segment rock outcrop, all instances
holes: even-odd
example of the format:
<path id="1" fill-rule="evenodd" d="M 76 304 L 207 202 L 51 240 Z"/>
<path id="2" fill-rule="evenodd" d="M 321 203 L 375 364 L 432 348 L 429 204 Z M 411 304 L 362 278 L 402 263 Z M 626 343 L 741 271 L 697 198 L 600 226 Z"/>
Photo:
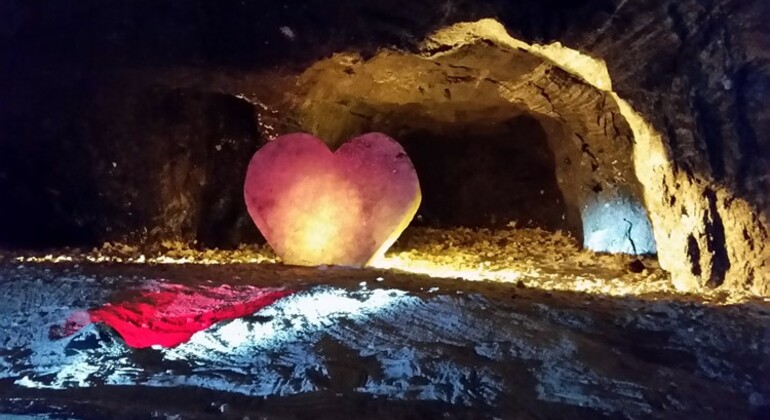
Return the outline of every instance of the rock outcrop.
<path id="1" fill-rule="evenodd" d="M 241 173 L 240 153 L 281 132 L 305 128 L 336 141 L 360 129 L 376 126 L 396 129 L 406 114 L 415 124 L 481 121 L 499 125 L 523 114 L 536 119 L 546 133 L 559 191 L 545 188 L 553 215 L 565 214 L 565 228 L 602 233 L 585 216 L 589 201 L 626 203 L 621 216 L 599 212 L 598 217 L 650 218 L 660 261 L 682 288 L 723 287 L 770 295 L 770 128 L 767 91 L 770 84 L 770 5 L 758 0 L 668 1 L 639 0 L 559 1 L 454 0 L 386 3 L 308 1 L 301 5 L 254 2 L 210 3 L 168 0 L 159 2 L 117 2 L 108 7 L 82 3 L 65 7 L 46 1 L 30 6 L 8 1 L 0 15 L 0 50 L 7 58 L 0 65 L 0 241 L 48 244 L 93 243 L 115 236 L 165 239 L 200 240 L 214 245 L 232 244 L 256 232 L 238 224 L 245 214 L 234 192 L 221 191 L 223 183 Z M 535 47 L 522 47 L 491 32 L 477 33 L 466 29 L 436 38 L 437 31 L 459 22 L 473 22 L 493 17 L 512 38 Z M 609 78 L 585 69 L 588 57 L 604 60 Z M 217 146 L 236 136 L 232 154 L 217 153 Z M 155 106 L 169 103 L 183 123 Z M 567 50 L 537 47 L 559 41 Z M 213 191 L 226 202 L 216 203 L 206 191 Z M 258 125 L 246 127 L 255 113 Z M 213 213 L 218 222 L 202 219 Z"/>

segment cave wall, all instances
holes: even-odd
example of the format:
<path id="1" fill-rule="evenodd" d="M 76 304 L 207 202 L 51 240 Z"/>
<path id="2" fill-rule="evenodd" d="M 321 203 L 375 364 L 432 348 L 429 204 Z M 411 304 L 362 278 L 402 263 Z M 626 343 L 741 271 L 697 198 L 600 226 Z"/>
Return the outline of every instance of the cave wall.
<path id="1" fill-rule="evenodd" d="M 700 1 L 663 2 L 643 1 L 626 2 L 594 33 L 568 32 L 566 38 L 572 46 L 606 60 L 615 90 L 642 114 L 662 136 L 661 145 L 652 145 L 639 159 L 656 160 L 654 154 L 663 154 L 667 163 L 646 170 L 647 205 L 655 215 L 657 243 L 665 245 L 659 254 L 662 266 L 672 272 L 679 285 L 688 290 L 725 284 L 729 287 L 748 288 L 762 294 L 770 293 L 770 251 L 768 233 L 770 226 L 770 130 L 767 92 L 770 85 L 770 32 L 764 23 L 770 16 L 770 5 L 765 1 Z"/>
<path id="2" fill-rule="evenodd" d="M 253 104 L 230 95 L 173 88 L 144 81 L 132 84 L 103 82 L 72 121 L 60 122 L 70 127 L 69 131 L 50 130 L 62 137 L 50 138 L 45 116 L 38 116 L 42 121 L 32 118 L 22 135 L 32 132 L 33 149 L 24 137 L 3 141 L 0 162 L 5 175 L 0 182 L 3 206 L 0 210 L 0 243 L 21 247 L 76 246 L 98 245 L 110 241 L 151 247 L 170 246 L 170 242 L 197 243 L 202 246 L 232 248 L 243 242 L 261 239 L 246 212 L 242 197 L 242 183 L 250 157 L 261 144 Z"/>
<path id="3" fill-rule="evenodd" d="M 416 54 L 385 50 L 366 60 L 355 54 L 338 54 L 316 63 L 299 76 L 297 89 L 291 93 L 295 106 L 288 111 L 304 130 L 315 134 L 335 145 L 353 135 L 368 131 L 383 131 L 399 139 L 408 128 L 419 128 L 445 136 L 436 136 L 435 147 L 437 156 L 452 148 L 446 141 L 463 124 L 473 124 L 480 134 L 485 130 L 480 127 L 500 125 L 519 115 L 529 115 L 543 125 L 548 148 L 551 152 L 556 180 L 562 197 L 557 204 L 563 208 L 564 225 L 554 224 L 556 228 L 565 227 L 583 239 L 586 247 L 597 251 L 636 254 L 655 253 L 655 242 L 643 202 L 642 189 L 634 171 L 633 152 L 633 134 L 613 97 L 512 40 L 498 22 L 488 20 L 477 23 L 456 25 L 430 38 Z M 488 148 L 492 158 L 513 165 L 527 165 L 501 147 L 493 150 L 480 138 L 475 141 L 478 148 Z M 526 144 L 527 140 L 514 138 L 509 141 Z M 547 204 L 541 207 L 545 211 L 555 206 Z M 464 188 L 459 183 L 449 188 Z M 504 181 L 489 179 L 490 184 Z M 509 193 L 501 187 L 500 194 Z"/>
<path id="4" fill-rule="evenodd" d="M 90 170 L 100 197 L 101 213 L 111 216 L 95 226 L 97 237 L 106 240 L 134 243 L 161 244 L 165 239 L 189 243 L 198 242 L 200 246 L 233 248 L 243 241 L 253 241 L 258 237 L 246 212 L 242 198 L 242 183 L 250 158 L 262 142 L 257 126 L 253 104 L 230 95 L 173 88 L 140 83 L 133 85 L 122 84 L 101 90 L 93 99 L 84 135 L 92 165 Z"/>
<path id="5" fill-rule="evenodd" d="M 546 133 L 536 118 L 524 115 L 514 117 L 499 124 L 432 124 L 433 130 L 410 129 L 409 124 L 414 121 L 407 114 L 403 114 L 404 126 L 400 130 L 392 127 L 388 130 L 402 144 L 420 177 L 422 188 L 422 199 L 418 217 L 411 225 L 438 227 L 455 226 L 492 228 L 504 228 L 512 224 L 522 227 L 536 227 L 551 231 L 561 230 L 572 231 L 578 237 L 581 233 L 567 223 L 565 203 L 555 175 L 555 159 L 548 145 Z"/>
<path id="6" fill-rule="evenodd" d="M 497 18 L 514 37 L 527 42 L 543 43 L 555 41 L 606 61 L 615 91 L 643 116 L 662 137 L 637 145 L 637 177 L 644 185 L 644 201 L 651 214 L 661 263 L 684 289 L 723 285 L 770 294 L 770 249 L 768 242 L 770 203 L 770 145 L 767 90 L 770 83 L 770 4 L 759 0 L 627 0 L 575 1 L 431 0 L 422 2 L 290 1 L 266 5 L 260 2 L 115 1 L 108 6 L 96 1 L 71 2 L 10 0 L 0 6 L 0 131 L 0 231 L 5 235 L 74 238 L 87 242 L 100 239 L 83 233 L 84 228 L 111 214 L 88 211 L 99 207 L 101 178 L 81 168 L 102 167 L 107 155 L 90 153 L 86 140 L 92 100 L 104 75 L 123 68 L 151 68 L 180 84 L 205 92 L 218 91 L 244 97 L 257 107 L 265 131 L 301 125 L 279 118 L 283 100 L 280 84 L 255 92 L 253 74 L 277 73 L 296 74 L 318 59 L 340 51 L 358 51 L 364 59 L 373 57 L 382 46 L 417 52 L 424 37 L 443 26 L 488 17 Z M 165 220 L 148 216 L 136 221 L 151 231 Z M 181 66 L 208 69 L 199 77 L 172 69 Z M 189 204 L 194 214 L 203 201 L 195 200 Z M 220 80 L 222 73 L 235 73 L 226 83 Z M 259 104 L 273 104 L 273 109 L 260 109 Z M 240 78 L 251 73 L 251 81 Z"/>

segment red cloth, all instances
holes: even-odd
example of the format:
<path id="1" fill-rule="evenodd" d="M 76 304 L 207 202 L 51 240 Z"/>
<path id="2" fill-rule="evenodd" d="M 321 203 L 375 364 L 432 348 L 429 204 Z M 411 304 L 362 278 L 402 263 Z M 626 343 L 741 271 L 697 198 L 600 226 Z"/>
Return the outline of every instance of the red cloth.
<path id="1" fill-rule="evenodd" d="M 108 303 L 101 307 L 87 311 L 90 322 L 104 322 L 117 331 L 129 346 L 136 348 L 144 348 L 156 345 L 167 347 L 173 347 L 188 341 L 194 333 L 203 330 L 220 321 L 234 319 L 251 314 L 294 292 L 285 289 L 261 288 L 250 286 L 233 287 L 225 285 L 215 287 L 203 286 L 194 288 L 176 284 L 160 283 L 157 290 L 139 292 L 138 296 L 116 303 Z M 89 323 L 81 312 L 72 315 L 64 326 L 50 333 L 53 337 L 70 335 Z"/>

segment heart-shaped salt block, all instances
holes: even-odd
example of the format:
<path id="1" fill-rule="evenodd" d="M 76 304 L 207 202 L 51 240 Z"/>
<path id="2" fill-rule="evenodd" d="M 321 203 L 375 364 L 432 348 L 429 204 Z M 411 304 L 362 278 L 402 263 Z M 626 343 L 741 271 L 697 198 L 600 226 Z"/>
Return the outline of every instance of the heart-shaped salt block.
<path id="1" fill-rule="evenodd" d="M 279 136 L 258 150 L 249 164 L 244 189 L 245 200 L 250 216 L 275 252 L 285 263 L 296 265 L 330 265 L 363 266 L 386 251 L 403 231 L 415 215 L 421 199 L 419 182 L 412 163 L 401 146 L 395 140 L 381 133 L 368 133 L 346 142 L 334 153 L 318 138 L 303 132 Z"/>

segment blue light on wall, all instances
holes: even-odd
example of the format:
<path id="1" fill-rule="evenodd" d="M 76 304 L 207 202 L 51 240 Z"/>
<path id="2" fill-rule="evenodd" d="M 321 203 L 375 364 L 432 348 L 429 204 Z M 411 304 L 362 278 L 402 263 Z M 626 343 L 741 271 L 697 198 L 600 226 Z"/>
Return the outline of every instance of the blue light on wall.
<path id="1" fill-rule="evenodd" d="M 651 225 L 646 210 L 642 204 L 627 194 L 614 194 L 600 195 L 584 206 L 581 213 L 584 235 L 584 246 L 593 251 L 599 252 L 622 253 L 636 255 L 656 253 L 656 246 Z"/>

